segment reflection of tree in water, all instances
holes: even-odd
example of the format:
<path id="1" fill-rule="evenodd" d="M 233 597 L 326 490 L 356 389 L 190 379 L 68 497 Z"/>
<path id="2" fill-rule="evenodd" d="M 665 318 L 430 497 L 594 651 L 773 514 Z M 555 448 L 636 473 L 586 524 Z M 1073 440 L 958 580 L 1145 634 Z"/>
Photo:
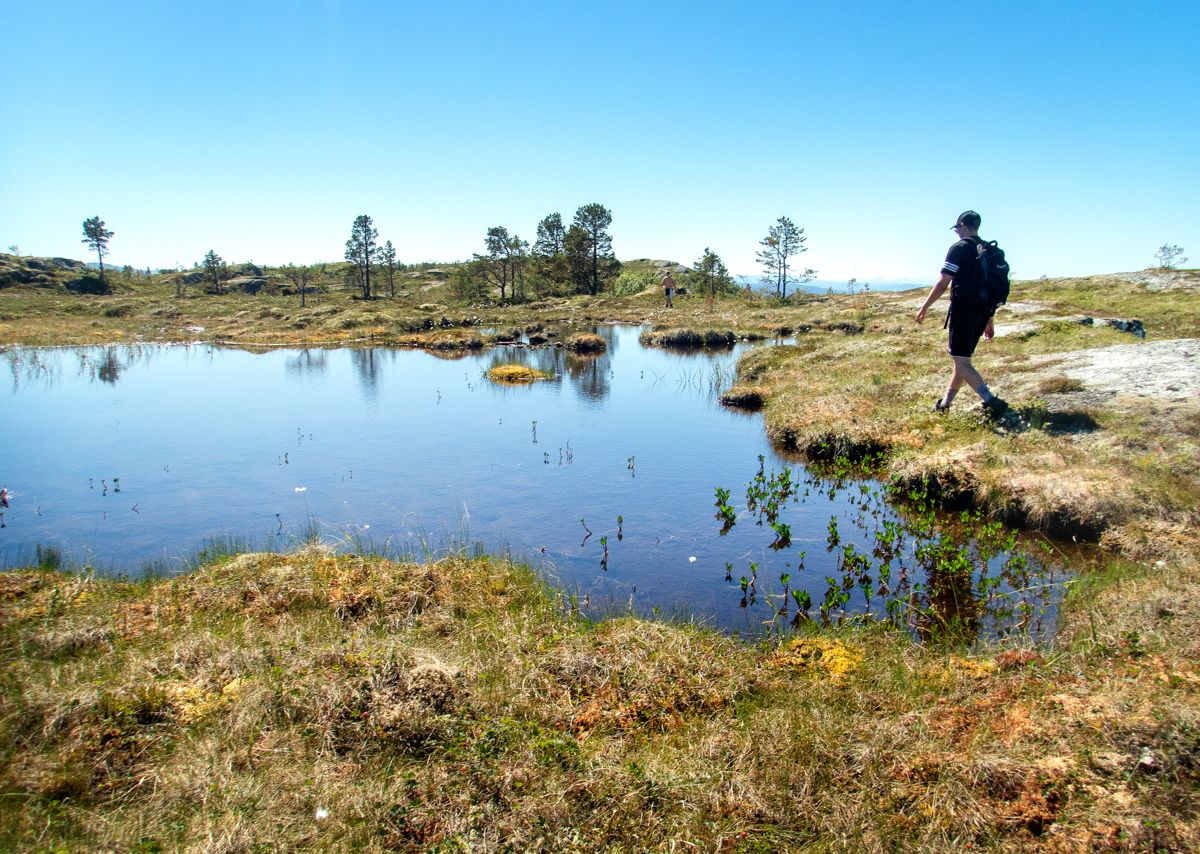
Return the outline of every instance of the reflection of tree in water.
<path id="1" fill-rule="evenodd" d="M 610 376 L 611 353 L 588 356 L 573 354 L 560 347 L 546 347 L 526 348 L 512 347 L 494 351 L 489 355 L 487 369 L 503 365 L 514 364 L 532 368 L 556 376 L 566 376 L 585 398 L 603 400 L 611 391 Z"/>
<path id="2" fill-rule="evenodd" d="M 485 370 L 495 367 L 512 364 L 524 366 L 556 376 L 566 376 L 585 398 L 603 400 L 611 391 L 611 343 L 610 351 L 594 356 L 576 355 L 560 347 L 547 346 L 530 348 L 514 347 L 493 350 L 489 354 Z M 606 340 L 612 340 L 612 330 L 606 328 Z"/>
<path id="3" fill-rule="evenodd" d="M 590 399 L 602 401 L 611 391 L 609 359 L 606 355 L 596 356 L 582 356 L 568 353 L 565 360 L 567 374 L 581 394 Z"/>
<path id="4" fill-rule="evenodd" d="M 285 370 L 288 375 L 298 378 L 318 377 L 324 374 L 327 368 L 327 351 L 319 349 L 309 349 L 305 348 L 288 357 L 285 363 Z"/>
<path id="5" fill-rule="evenodd" d="M 378 348 L 355 348 L 350 350 L 352 363 L 358 374 L 365 393 L 370 398 L 375 398 L 382 358 L 382 350 Z"/>
<path id="6" fill-rule="evenodd" d="M 96 376 L 104 383 L 115 384 L 119 378 L 123 367 L 113 347 L 105 349 L 98 361 Z"/>
<path id="7" fill-rule="evenodd" d="M 115 384 L 126 370 L 140 362 L 147 362 L 152 354 L 162 349 L 157 347 L 148 347 L 137 345 L 122 345 L 100 348 L 88 347 L 78 348 L 74 351 L 79 361 L 81 375 L 110 384 Z"/>
<path id="8" fill-rule="evenodd" d="M 61 363 L 57 352 L 32 349 L 14 348 L 0 352 L 11 371 L 14 391 L 19 388 L 22 382 L 42 382 L 48 387 L 52 385 L 61 372 Z"/>

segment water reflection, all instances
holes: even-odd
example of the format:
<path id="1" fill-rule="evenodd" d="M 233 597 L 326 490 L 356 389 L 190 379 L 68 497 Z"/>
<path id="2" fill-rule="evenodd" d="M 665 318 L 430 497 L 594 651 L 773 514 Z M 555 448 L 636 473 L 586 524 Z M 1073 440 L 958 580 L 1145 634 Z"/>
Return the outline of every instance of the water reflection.
<path id="1" fill-rule="evenodd" d="M 328 367 L 328 360 L 327 351 L 323 349 L 311 349 L 307 348 L 298 351 L 288 356 L 285 362 L 285 370 L 289 377 L 296 379 L 316 379 L 324 375 Z"/>
<path id="2" fill-rule="evenodd" d="M 125 370 L 134 365 L 146 362 L 163 349 L 162 345 L 129 344 L 98 347 L 79 347 L 45 348 L 13 347 L 0 350 L 0 354 L 7 366 L 15 390 L 27 383 L 49 388 L 62 378 L 66 362 L 73 359 L 76 366 L 76 375 L 91 381 L 115 385 Z"/>
<path id="3" fill-rule="evenodd" d="M 1052 548 L 1020 540 L 1016 532 L 967 511 L 957 516 L 939 513 L 927 496 L 916 492 L 898 493 L 870 480 L 848 481 L 844 475 L 795 477 L 790 467 L 768 470 L 761 456 L 757 473 L 745 485 L 745 501 L 735 498 L 732 488 L 715 488 L 719 534 L 724 537 L 740 523 L 760 528 L 773 556 L 768 563 L 750 562 L 746 568 L 727 563 L 724 579 L 740 593 L 739 607 L 763 612 L 763 623 L 776 631 L 813 622 L 826 626 L 853 621 L 880 622 L 923 638 L 971 644 L 979 637 L 1016 633 L 1041 638 L 1053 627 L 1051 619 L 1064 592 L 1064 573 L 1051 558 Z M 824 577 L 807 572 L 818 552 L 794 547 L 791 530 L 797 515 L 819 510 L 821 502 L 834 499 L 843 492 L 854 511 L 830 514 L 824 537 Z"/>
<path id="4" fill-rule="evenodd" d="M 380 367 L 382 359 L 382 348 L 354 348 L 349 351 L 352 363 L 357 373 L 364 396 L 369 400 L 375 400 L 377 395 Z"/>
<path id="5" fill-rule="evenodd" d="M 105 350 L 96 368 L 96 374 L 101 381 L 114 385 L 119 378 L 123 365 L 121 361 L 117 356 L 114 349 L 110 347 Z"/>
<path id="6" fill-rule="evenodd" d="M 42 546 L 105 571 L 136 571 L 141 564 L 187 567 L 185 556 L 215 537 L 237 537 L 261 547 L 287 548 L 316 533 L 342 548 L 375 548 L 421 556 L 473 544 L 526 559 L 600 615 L 608 609 L 695 616 L 729 629 L 754 634 L 777 622 L 784 574 L 793 618 L 798 590 L 810 596 L 809 615 L 818 620 L 830 576 L 841 591 L 853 554 L 825 548 L 831 516 L 841 520 L 843 540 L 864 555 L 876 548 L 870 532 L 849 533 L 863 505 L 851 489 L 834 490 L 783 510 L 773 522 L 789 526 L 789 546 L 771 548 L 782 532 L 752 522 L 740 505 L 741 487 L 762 454 L 770 471 L 792 464 L 769 448 L 759 417 L 725 411 L 715 398 L 732 379 L 738 351 L 686 355 L 637 345 L 638 329 L 599 327 L 609 350 L 593 358 L 579 357 L 558 346 L 511 346 L 480 352 L 305 348 L 247 352 L 200 345 L 4 350 L 13 388 L 0 388 L 7 446 L 1 478 L 13 494 L 0 534 L 0 567 L 22 565 Z M 518 362 L 560 378 L 517 388 L 482 381 L 489 366 Z M 829 615 L 886 611 L 877 576 L 869 601 L 856 582 Z M 739 519 L 723 536 L 714 526 L 713 487 L 730 486 Z M 908 584 L 924 583 L 921 560 L 906 551 Z M 951 586 L 928 595 L 967 601 L 964 590 Z M 748 608 L 740 607 L 743 575 Z"/>

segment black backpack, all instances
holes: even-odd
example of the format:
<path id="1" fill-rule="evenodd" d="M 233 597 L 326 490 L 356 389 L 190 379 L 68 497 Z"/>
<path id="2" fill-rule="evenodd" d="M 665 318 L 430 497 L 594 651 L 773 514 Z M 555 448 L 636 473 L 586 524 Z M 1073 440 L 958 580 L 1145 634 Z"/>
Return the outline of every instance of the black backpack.
<path id="1" fill-rule="evenodd" d="M 1010 292 L 1010 269 L 1003 250 L 998 247 L 997 241 L 980 241 L 979 245 L 984 250 L 978 255 L 981 271 L 980 299 L 993 314 L 999 306 L 1007 302 Z"/>

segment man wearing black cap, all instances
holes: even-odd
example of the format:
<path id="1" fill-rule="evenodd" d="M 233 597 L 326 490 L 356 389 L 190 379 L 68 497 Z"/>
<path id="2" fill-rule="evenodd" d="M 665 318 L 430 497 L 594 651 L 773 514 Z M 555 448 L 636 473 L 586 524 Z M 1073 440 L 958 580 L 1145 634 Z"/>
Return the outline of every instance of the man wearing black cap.
<path id="1" fill-rule="evenodd" d="M 972 209 L 961 213 L 953 228 L 960 239 L 950 247 L 937 281 L 916 316 L 918 324 L 924 320 L 931 306 L 951 286 L 951 300 L 948 319 L 949 335 L 949 351 L 953 364 L 953 372 L 945 393 L 935 404 L 935 411 L 946 412 L 964 382 L 979 394 L 984 412 L 989 417 L 997 417 L 1008 409 L 1008 403 L 991 393 L 979 372 L 972 365 L 971 358 L 981 336 L 990 341 L 994 334 L 992 311 L 979 297 L 983 274 L 979 256 L 983 251 L 982 241 L 977 236 L 982 217 Z"/>

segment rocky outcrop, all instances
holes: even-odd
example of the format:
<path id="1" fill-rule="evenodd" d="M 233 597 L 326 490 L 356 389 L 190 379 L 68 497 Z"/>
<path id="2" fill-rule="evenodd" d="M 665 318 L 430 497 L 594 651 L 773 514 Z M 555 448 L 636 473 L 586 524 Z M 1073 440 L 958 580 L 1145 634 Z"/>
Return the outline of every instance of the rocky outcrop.
<path id="1" fill-rule="evenodd" d="M 226 282 L 226 290 L 242 292 L 248 294 L 257 294 L 269 285 L 269 280 L 263 277 L 249 276 L 243 276 L 230 279 Z"/>
<path id="2" fill-rule="evenodd" d="M 98 278 L 98 274 L 81 261 L 63 258 L 26 257 L 0 253 L 0 288 L 16 285 L 28 285 L 47 288 L 65 286 L 72 280 L 87 280 Z"/>

